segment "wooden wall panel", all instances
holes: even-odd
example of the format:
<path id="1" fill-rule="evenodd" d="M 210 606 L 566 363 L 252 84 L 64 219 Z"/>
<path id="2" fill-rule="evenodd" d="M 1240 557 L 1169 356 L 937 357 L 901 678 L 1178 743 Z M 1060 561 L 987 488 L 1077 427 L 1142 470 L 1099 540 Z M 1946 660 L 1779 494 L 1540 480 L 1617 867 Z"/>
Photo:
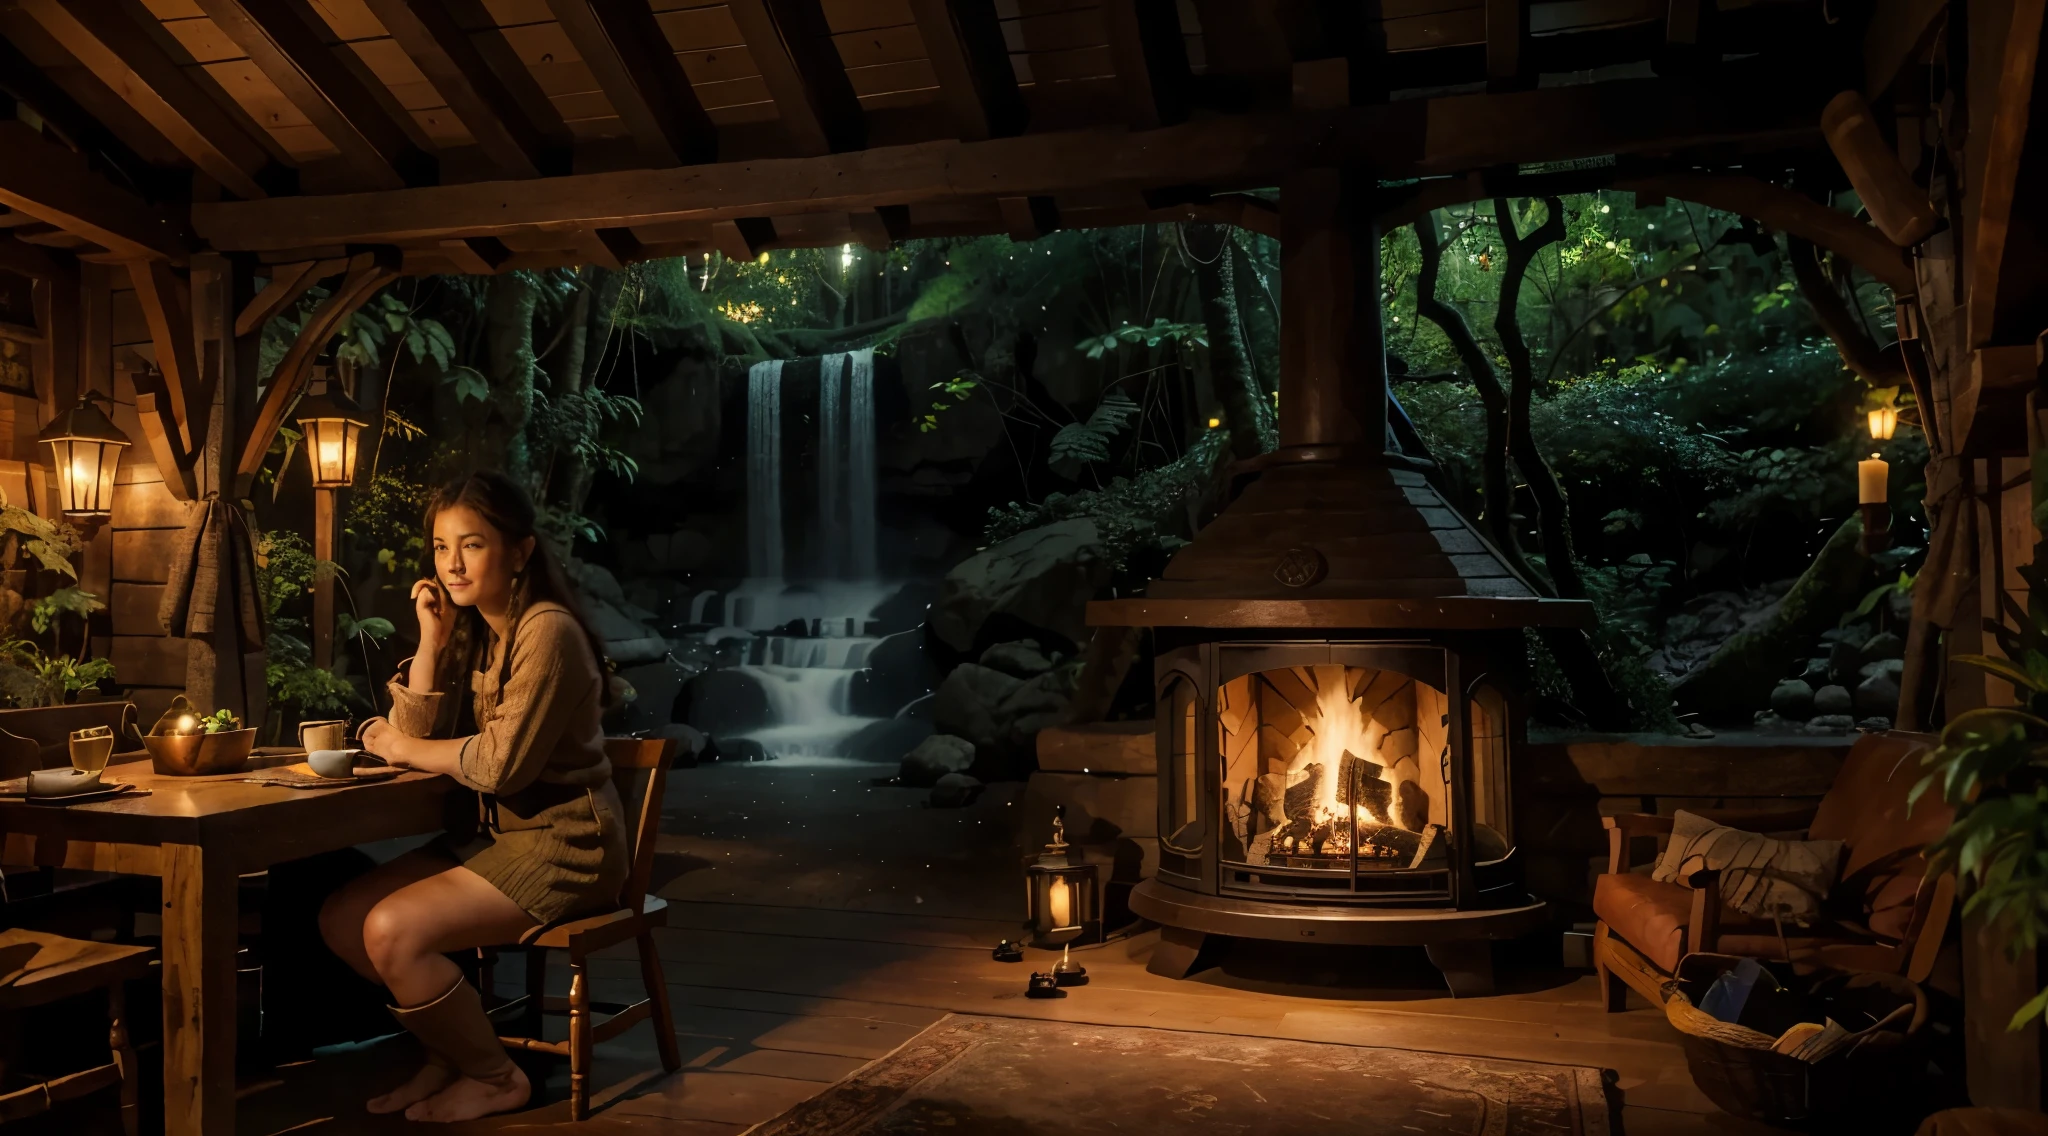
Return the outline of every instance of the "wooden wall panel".
<path id="1" fill-rule="evenodd" d="M 145 529 L 141 530 L 115 530 L 113 578 L 115 582 L 162 583 L 168 578 L 168 567 L 178 542 L 179 529 Z"/>
<path id="2" fill-rule="evenodd" d="M 121 682 L 127 686 L 144 686 L 182 689 L 186 674 L 187 642 L 163 636 L 115 635 L 112 640 L 112 648 L 109 657 Z"/>
<path id="3" fill-rule="evenodd" d="M 123 629 L 124 634 L 146 636 L 150 629 L 158 627 L 157 612 L 164 589 L 164 585 L 117 582 L 112 585 L 109 612 L 115 625 Z"/>

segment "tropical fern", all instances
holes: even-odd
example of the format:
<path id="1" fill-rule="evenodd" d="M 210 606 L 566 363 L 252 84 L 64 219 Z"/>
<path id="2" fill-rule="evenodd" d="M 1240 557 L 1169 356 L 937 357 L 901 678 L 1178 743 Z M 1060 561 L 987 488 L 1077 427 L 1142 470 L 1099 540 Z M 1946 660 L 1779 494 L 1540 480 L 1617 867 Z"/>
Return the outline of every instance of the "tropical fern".
<path id="1" fill-rule="evenodd" d="M 1070 480 L 1077 479 L 1087 465 L 1108 460 L 1110 444 L 1140 410 L 1139 406 L 1120 390 L 1110 390 L 1101 400 L 1086 420 L 1062 426 L 1050 443 L 1049 465 L 1057 474 Z"/>

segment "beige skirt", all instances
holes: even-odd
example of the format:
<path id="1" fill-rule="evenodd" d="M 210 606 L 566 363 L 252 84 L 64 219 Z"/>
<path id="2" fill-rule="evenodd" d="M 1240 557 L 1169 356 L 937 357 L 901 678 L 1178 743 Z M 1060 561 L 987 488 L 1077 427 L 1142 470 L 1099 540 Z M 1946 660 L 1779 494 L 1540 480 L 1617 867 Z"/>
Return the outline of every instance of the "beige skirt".
<path id="1" fill-rule="evenodd" d="M 452 834 L 442 839 L 442 848 L 459 863 L 483 877 L 542 925 L 616 909 L 630 866 L 623 820 L 625 812 L 615 787 L 608 782 L 597 790 L 539 783 L 508 797 L 484 798 L 477 833 L 466 839 Z"/>

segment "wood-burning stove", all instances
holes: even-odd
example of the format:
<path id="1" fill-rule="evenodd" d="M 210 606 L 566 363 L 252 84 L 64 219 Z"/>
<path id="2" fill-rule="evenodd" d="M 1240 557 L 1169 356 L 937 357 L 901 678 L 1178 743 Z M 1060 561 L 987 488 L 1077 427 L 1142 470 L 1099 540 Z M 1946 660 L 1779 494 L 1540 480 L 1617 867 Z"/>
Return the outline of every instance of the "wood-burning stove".
<path id="1" fill-rule="evenodd" d="M 1238 466 L 1243 492 L 1175 556 L 1143 596 L 1091 604 L 1091 623 L 1154 628 L 1161 813 L 1159 872 L 1133 891 L 1131 909 L 1164 927 L 1151 969 L 1182 977 L 1208 934 L 1339 944 L 1425 945 L 1457 995 L 1491 991 L 1490 940 L 1518 936 L 1544 922 L 1544 905 L 1522 890 L 1514 852 L 1513 763 L 1522 742 L 1527 629 L 1588 626 L 1589 604 L 1542 598 L 1430 484 L 1431 465 L 1390 440 L 1370 186 L 1351 172 L 1310 171 L 1283 187 L 1282 449 Z"/>

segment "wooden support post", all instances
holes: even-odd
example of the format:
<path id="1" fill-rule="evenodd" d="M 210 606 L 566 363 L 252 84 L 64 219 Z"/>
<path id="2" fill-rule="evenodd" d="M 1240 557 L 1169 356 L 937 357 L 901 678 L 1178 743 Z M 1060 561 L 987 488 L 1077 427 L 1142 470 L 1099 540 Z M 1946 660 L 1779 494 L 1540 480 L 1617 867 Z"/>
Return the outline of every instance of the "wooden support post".
<path id="1" fill-rule="evenodd" d="M 335 622 L 335 582 L 332 570 L 323 566 L 335 560 L 336 491 L 328 488 L 314 488 L 314 555 L 317 562 L 313 582 L 314 605 L 312 635 L 312 660 L 315 668 L 325 670 L 332 665 Z"/>

